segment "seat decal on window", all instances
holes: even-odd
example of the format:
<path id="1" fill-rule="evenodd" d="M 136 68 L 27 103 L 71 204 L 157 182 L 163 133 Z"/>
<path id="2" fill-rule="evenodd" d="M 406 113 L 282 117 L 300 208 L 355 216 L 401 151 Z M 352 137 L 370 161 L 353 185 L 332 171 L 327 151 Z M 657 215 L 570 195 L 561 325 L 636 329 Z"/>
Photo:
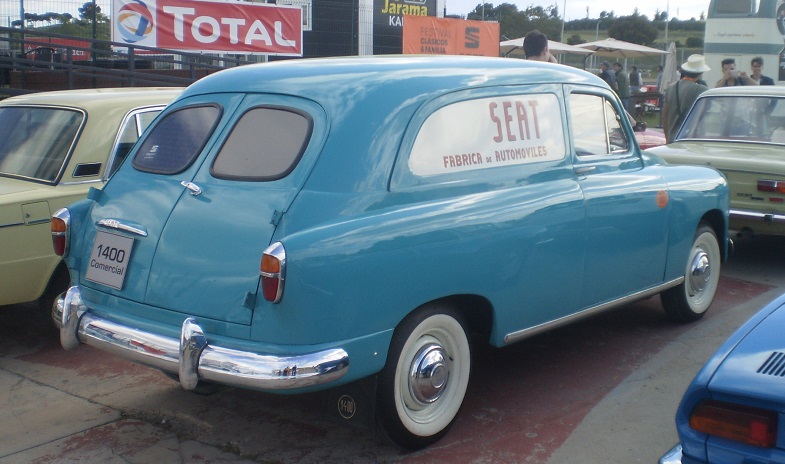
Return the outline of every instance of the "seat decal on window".
<path id="1" fill-rule="evenodd" d="M 553 94 L 533 94 L 529 95 L 495 97 L 459 102 L 439 109 L 430 116 L 422 126 L 413 145 L 408 164 L 414 174 L 424 176 L 453 172 L 558 160 L 564 159 L 566 152 L 559 99 Z"/>

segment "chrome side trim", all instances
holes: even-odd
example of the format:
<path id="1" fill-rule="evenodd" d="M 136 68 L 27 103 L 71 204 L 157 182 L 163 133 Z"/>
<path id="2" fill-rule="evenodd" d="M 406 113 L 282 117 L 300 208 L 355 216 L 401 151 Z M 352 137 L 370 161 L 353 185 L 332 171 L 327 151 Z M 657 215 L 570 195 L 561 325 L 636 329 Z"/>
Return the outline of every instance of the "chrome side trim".
<path id="1" fill-rule="evenodd" d="M 649 289 L 632 294 L 622 298 L 610 301 L 558 319 L 512 333 L 507 334 L 504 339 L 505 344 L 510 344 L 554 328 L 568 324 L 583 318 L 591 316 L 629 303 L 655 295 L 663 291 L 681 284 L 684 280 L 683 276 Z"/>
<path id="2" fill-rule="evenodd" d="M 126 232 L 144 237 L 148 235 L 146 231 L 139 227 L 133 226 L 122 222 L 118 220 L 108 218 L 106 219 L 97 220 L 96 225 L 101 227 L 119 230 Z"/>
<path id="3" fill-rule="evenodd" d="M 102 183 L 105 182 L 101 179 L 90 179 L 90 180 L 63 182 L 57 185 L 63 186 L 82 185 L 98 183 Z"/>
<path id="4" fill-rule="evenodd" d="M 76 285 L 59 297 L 53 308 L 53 317 L 61 331 L 61 342 L 66 349 L 73 349 L 81 342 L 136 362 L 157 368 L 180 376 L 181 385 L 186 389 L 193 389 L 199 380 L 207 380 L 231 386 L 261 390 L 286 390 L 317 385 L 336 380 L 344 376 L 349 369 L 349 358 L 346 350 L 335 348 L 301 355 L 283 356 L 236 350 L 209 344 L 203 330 L 193 318 L 186 319 L 183 324 L 180 339 L 160 335 L 120 324 L 91 314 L 81 298 L 80 288 Z"/>
<path id="5" fill-rule="evenodd" d="M 785 215 L 781 214 L 765 213 L 758 212 L 754 211 L 738 210 L 730 209 L 730 218 L 737 218 L 757 220 L 767 223 L 780 222 L 785 222 Z"/>

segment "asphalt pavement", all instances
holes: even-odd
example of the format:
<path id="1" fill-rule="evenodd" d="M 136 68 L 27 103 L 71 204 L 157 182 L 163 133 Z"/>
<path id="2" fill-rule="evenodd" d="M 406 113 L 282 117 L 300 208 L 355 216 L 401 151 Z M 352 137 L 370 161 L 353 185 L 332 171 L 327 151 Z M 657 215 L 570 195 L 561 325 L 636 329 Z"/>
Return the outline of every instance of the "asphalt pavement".
<path id="1" fill-rule="evenodd" d="M 718 296 L 705 318 L 696 324 L 676 325 L 666 321 L 657 297 L 535 337 L 503 349 L 477 348 L 467 397 L 455 425 L 444 439 L 426 450 L 407 454 L 389 445 L 371 430 L 337 424 L 324 417 L 325 399 L 321 394 L 281 396 L 230 388 L 209 387 L 188 393 L 160 372 L 119 359 L 85 346 L 74 352 L 63 352 L 50 320 L 28 304 L 0 308 L 0 463 L 60 463 L 83 462 L 120 463 L 394 463 L 653 463 L 677 441 L 672 416 L 687 385 L 713 351 L 744 321 L 785 289 L 785 239 L 773 237 L 737 239 L 737 251 L 723 269 Z"/>

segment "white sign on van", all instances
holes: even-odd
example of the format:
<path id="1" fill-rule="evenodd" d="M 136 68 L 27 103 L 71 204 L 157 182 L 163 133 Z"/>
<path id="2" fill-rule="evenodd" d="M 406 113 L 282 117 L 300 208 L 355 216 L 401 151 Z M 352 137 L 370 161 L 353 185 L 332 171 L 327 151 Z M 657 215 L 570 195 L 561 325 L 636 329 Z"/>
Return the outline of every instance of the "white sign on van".
<path id="1" fill-rule="evenodd" d="M 559 100 L 554 94 L 528 94 L 478 99 L 456 103 L 437 110 L 423 124 L 414 143 L 408 164 L 414 174 L 424 176 L 453 172 L 561 160 L 567 155 Z"/>
<path id="2" fill-rule="evenodd" d="M 122 289 L 133 245 L 135 239 L 98 230 L 96 236 L 94 244 L 85 274 L 85 279 L 94 282 L 103 284 L 118 290 Z"/>

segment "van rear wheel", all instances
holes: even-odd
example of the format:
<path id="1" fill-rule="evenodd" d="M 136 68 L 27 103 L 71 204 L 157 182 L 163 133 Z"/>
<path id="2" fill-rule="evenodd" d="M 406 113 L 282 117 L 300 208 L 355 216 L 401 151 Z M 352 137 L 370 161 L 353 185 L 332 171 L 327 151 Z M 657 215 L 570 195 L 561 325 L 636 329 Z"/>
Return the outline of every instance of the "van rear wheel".
<path id="1" fill-rule="evenodd" d="M 394 332 L 386 364 L 380 375 L 377 393 L 377 418 L 383 433 L 395 444 L 406 449 L 421 449 L 437 441 L 445 435 L 454 421 L 461 406 L 468 385 L 471 357 L 470 346 L 463 318 L 453 309 L 431 305 L 413 313 L 403 320 Z"/>

